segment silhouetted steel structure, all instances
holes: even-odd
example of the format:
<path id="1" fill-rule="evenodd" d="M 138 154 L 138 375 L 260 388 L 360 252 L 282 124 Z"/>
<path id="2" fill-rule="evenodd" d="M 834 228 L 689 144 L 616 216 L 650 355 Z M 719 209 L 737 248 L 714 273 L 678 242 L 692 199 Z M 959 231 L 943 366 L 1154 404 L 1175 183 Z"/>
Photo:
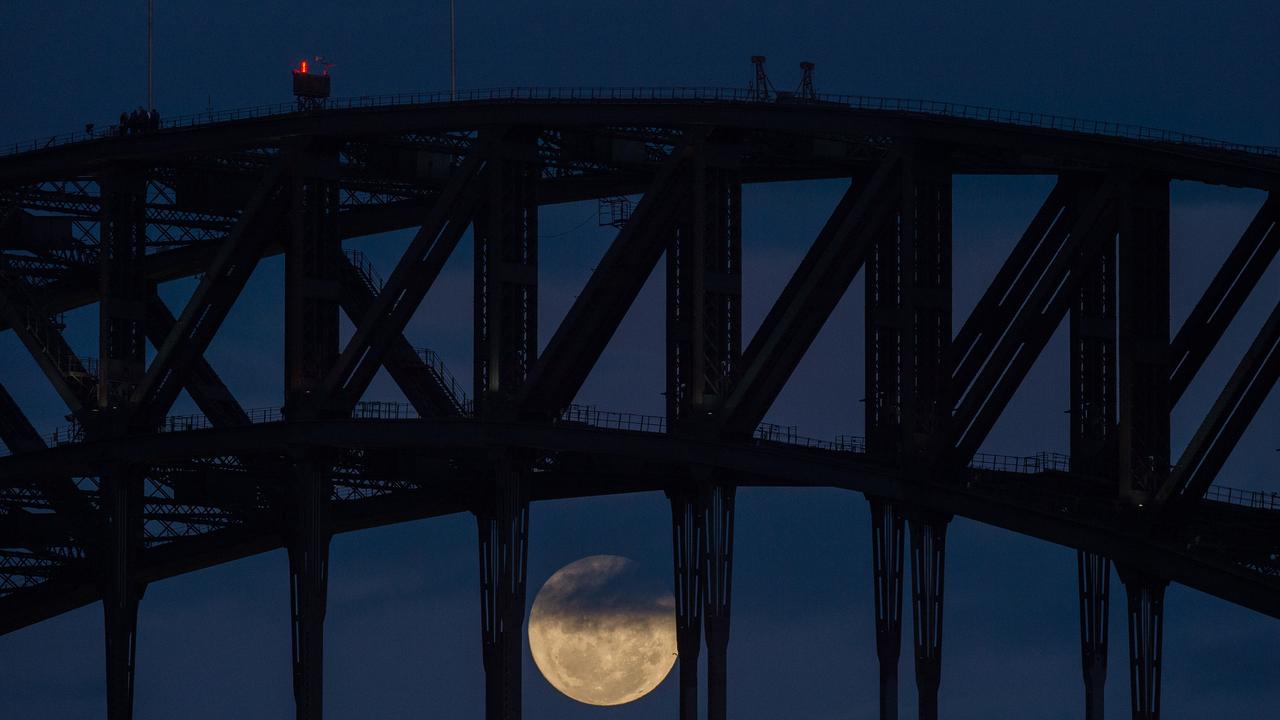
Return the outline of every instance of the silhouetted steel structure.
<path id="1" fill-rule="evenodd" d="M 1126 588 L 1133 717 L 1158 717 L 1164 587 L 1174 581 L 1280 618 L 1280 502 L 1210 485 L 1280 373 L 1280 304 L 1274 310 L 1181 457 L 1171 455 L 1168 416 L 1280 248 L 1278 151 L 1101 123 L 931 103 L 801 93 L 775 103 L 762 75 L 750 90 L 523 90 L 332 101 L 326 110 L 296 111 L 293 105 L 173 120 L 148 135 L 55 138 L 0 157 L 0 327 L 14 332 L 67 406 L 73 426 L 44 437 L 0 387 L 0 435 L 11 454 L 0 459 L 0 633 L 101 600 L 105 611 L 108 717 L 131 716 L 138 604 L 147 583 L 274 548 L 288 548 L 297 717 L 320 718 L 329 539 L 334 533 L 469 510 L 477 517 L 487 718 L 520 716 L 520 653 L 532 500 L 662 490 L 671 498 L 682 718 L 697 717 L 697 657 L 706 638 L 709 717 L 725 719 L 736 488 L 749 485 L 834 486 L 865 493 L 872 510 L 873 585 L 882 718 L 896 718 L 903 596 L 908 594 L 921 718 L 936 718 L 941 671 L 947 524 L 956 514 L 1077 549 L 1087 717 L 1102 717 L 1112 562 Z M 858 272 L 866 277 L 866 437 L 817 442 L 761 421 Z M 756 333 L 742 345 L 742 185 L 808 178 L 848 178 L 850 185 Z M 1057 182 L 962 327 L 952 328 L 952 177 L 970 173 L 1056 175 Z M 1169 182 L 1176 179 L 1255 188 L 1271 193 L 1182 328 L 1169 328 Z M 285 375 L 280 409 L 245 411 L 203 357 L 261 258 L 284 254 Z M 573 405 L 576 394 L 661 258 L 666 258 L 666 417 L 617 414 Z M 542 352 L 537 337 L 539 208 L 550 203 L 634 197 L 609 248 Z M 977 451 L 1056 328 L 1070 318 L 1070 456 L 989 456 Z M 468 228 L 475 234 L 474 392 L 464 396 L 436 354 L 415 348 L 404 328 Z M 386 281 L 343 240 L 406 227 L 418 230 Z M 82 358 L 62 336 L 61 312 L 99 306 L 98 357 Z M 159 282 L 197 277 L 191 301 L 175 316 L 156 293 Z M 363 400 L 376 370 L 386 368 L 410 405 Z M 169 410 L 184 389 L 203 414 L 172 418 Z M 341 343 L 339 312 L 356 327 Z"/>

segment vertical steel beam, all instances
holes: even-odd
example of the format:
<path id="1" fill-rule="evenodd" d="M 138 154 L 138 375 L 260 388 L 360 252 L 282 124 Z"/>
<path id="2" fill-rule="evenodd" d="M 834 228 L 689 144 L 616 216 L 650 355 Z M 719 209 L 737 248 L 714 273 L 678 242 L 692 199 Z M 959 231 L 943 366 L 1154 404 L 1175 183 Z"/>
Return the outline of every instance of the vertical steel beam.
<path id="1" fill-rule="evenodd" d="M 539 172 L 536 132 L 520 132 L 494 141 L 483 194 L 475 219 L 474 312 L 474 384 L 477 414 L 486 417 L 513 417 L 515 394 L 522 389 L 537 356 L 537 261 L 538 203 L 536 193 Z M 502 454 L 489 468 L 493 485 L 478 511 L 483 651 L 486 680 L 486 719 L 513 720 L 521 717 L 521 653 L 527 567 L 529 501 L 527 457 Z"/>
<path id="2" fill-rule="evenodd" d="M 1101 245 L 1078 289 L 1070 317 L 1070 450 L 1072 471 L 1084 475 L 1114 479 L 1116 475 L 1117 356 L 1116 351 L 1116 274 L 1114 237 L 1108 237 Z M 1082 670 L 1085 687 L 1085 715 L 1088 720 L 1101 720 L 1104 715 L 1104 693 L 1107 667 L 1109 595 L 1111 563 L 1108 557 L 1080 550 L 1077 558 Z"/>
<path id="3" fill-rule="evenodd" d="M 295 154 L 288 183 L 289 232 L 285 256 L 285 413 L 288 420 L 312 419 L 331 411 L 332 404 L 319 387 L 338 355 L 338 323 L 340 284 L 338 260 L 341 256 L 338 220 L 337 153 L 331 150 L 312 149 Z M 319 720 L 323 714 L 323 635 L 327 601 L 328 555 L 332 529 L 329 521 L 332 487 L 332 459 L 315 447 L 294 458 L 294 478 L 286 498 L 286 542 L 289 556 L 295 714 L 299 720 Z"/>
<path id="4" fill-rule="evenodd" d="M 869 453 L 885 462 L 898 465 L 915 483 L 929 482 L 937 462 L 949 415 L 947 387 L 950 369 L 947 359 L 952 338 L 951 287 L 951 177 L 946 169 L 931 161 L 925 148 L 909 148 L 904 154 L 896 216 L 876 237 L 867 261 L 866 302 L 866 422 Z M 901 639 L 902 510 L 884 500 L 872 501 L 874 575 L 876 598 L 877 651 L 881 675 L 881 718 L 897 716 L 897 670 Z M 936 717 L 936 697 L 940 679 L 941 577 L 946 520 L 930 518 L 911 522 L 917 680 L 921 717 Z"/>
<path id="5" fill-rule="evenodd" d="M 951 300 L 951 177 L 945 170 L 913 155 L 904 162 L 897 220 L 876 237 L 868 262 L 867 287 L 867 429 L 870 452 L 925 470 L 949 413 L 945 389 L 950 372 L 945 360 L 952 337 Z"/>
<path id="6" fill-rule="evenodd" d="M 338 221 L 337 153 L 314 150 L 297 154 L 289 184 L 289 213 L 290 231 L 285 256 L 285 410 L 290 419 L 308 417 L 322 411 L 327 398 L 319 398 L 319 386 L 338 357 L 338 336 L 341 283 L 340 273 L 341 243 Z"/>
<path id="7" fill-rule="evenodd" d="M 323 713 L 323 637 L 327 600 L 328 563 L 331 528 L 329 521 L 330 497 L 332 491 L 331 464 L 319 458 L 303 458 L 296 461 L 288 500 L 287 523 L 291 613 L 293 684 L 297 720 L 319 720 Z"/>
<path id="8" fill-rule="evenodd" d="M 706 552 L 703 567 L 704 628 L 707 651 L 708 688 L 707 715 L 709 720 L 725 720 L 727 716 L 727 648 L 729 640 L 732 578 L 732 556 L 734 525 L 734 507 L 736 488 L 732 485 L 718 482 L 704 485 L 705 543 Z"/>
<path id="9" fill-rule="evenodd" d="M 1170 465 L 1170 429 L 1169 254 L 1169 184 L 1167 179 L 1135 178 L 1126 184 L 1119 205 L 1119 430 L 1119 488 L 1121 497 L 1132 504 L 1143 505 L 1160 489 L 1168 478 Z"/>
<path id="10" fill-rule="evenodd" d="M 698 716 L 698 659 L 700 652 L 704 606 L 703 601 L 702 567 L 705 559 L 705 518 L 696 489 L 687 485 L 667 491 L 672 510 L 674 587 L 676 605 L 677 649 L 679 664 L 679 720 L 695 720 Z"/>
<path id="11" fill-rule="evenodd" d="M 101 178 L 100 250 L 99 352 L 97 394 L 98 421 L 115 425 L 112 418 L 127 411 L 131 394 L 145 374 L 147 303 L 150 293 L 142 265 L 146 252 L 146 178 L 138 174 L 116 173 Z"/>
<path id="12" fill-rule="evenodd" d="M 709 162 L 705 145 L 694 156 L 688 175 L 688 207 L 683 209 L 673 227 L 667 249 L 667 416 L 671 425 L 680 430 L 693 430 L 718 412 L 741 358 L 741 180 L 738 171 Z"/>
<path id="13" fill-rule="evenodd" d="M 712 141 L 698 141 L 687 169 L 677 180 L 686 190 L 667 244 L 667 416 L 671 433 L 707 436 L 716 433 L 717 420 L 741 356 L 741 179 L 728 152 Z M 681 717 L 696 717 L 696 695 L 699 624 L 706 637 L 708 677 L 707 716 L 721 720 L 727 715 L 727 653 L 730 625 L 733 532 L 735 487 L 695 468 L 696 498 L 683 489 L 672 494 L 676 585 L 682 590 L 678 620 L 681 661 Z M 700 554 L 690 562 L 689 552 Z"/>
<path id="14" fill-rule="evenodd" d="M 107 689 L 107 720 L 127 720 L 132 717 L 135 673 L 137 616 L 138 605 L 145 586 L 137 580 L 135 567 L 142 534 L 142 476 L 138 469 L 124 466 L 115 466 L 104 469 L 100 481 L 102 530 L 103 534 L 100 565 L 100 582 L 104 612 Z"/>
<path id="15" fill-rule="evenodd" d="M 1083 678 L 1085 685 L 1085 720 L 1103 720 L 1105 707 L 1104 694 L 1107 667 L 1109 598 L 1111 563 L 1109 559 L 1101 555 L 1081 550 L 1077 551 L 1080 616 L 1080 630 Z"/>
<path id="16" fill-rule="evenodd" d="M 871 511 L 874 606 L 876 617 L 875 633 L 877 657 L 879 662 L 880 718 L 884 720 L 895 720 L 898 716 L 898 675 L 901 640 L 901 619 L 903 584 L 904 538 L 905 519 L 899 507 L 890 501 L 868 495 Z"/>
<path id="17" fill-rule="evenodd" d="M 912 560 L 912 590 L 913 632 L 915 648 L 915 670 L 918 693 L 918 711 L 921 720 L 938 720 L 938 691 L 940 687 L 942 652 L 943 591 L 946 531 L 951 517 L 914 511 L 909 517 L 910 545 Z"/>
<path id="18" fill-rule="evenodd" d="M 94 411 L 83 418 L 90 437 L 116 436 L 127 432 L 130 395 L 145 374 L 146 303 L 150 293 L 142 267 L 146 252 L 146 177 L 127 173 L 114 173 L 100 179 L 102 190 L 99 245 L 99 363 Z M 143 588 L 135 569 L 142 538 L 143 469 L 118 465 L 104 468 L 100 476 L 101 514 L 103 531 L 101 588 L 104 607 L 109 719 L 114 720 L 132 717 L 135 675 L 137 614 Z"/>
<path id="19" fill-rule="evenodd" d="M 487 415 L 511 407 L 515 392 L 522 387 L 537 357 L 538 239 L 538 203 L 536 189 L 540 173 L 537 155 L 536 133 L 512 137 L 494 145 L 494 156 L 490 162 L 485 196 L 475 218 L 474 249 L 474 392 L 478 412 Z"/>
<path id="20" fill-rule="evenodd" d="M 1119 572 L 1127 594 L 1131 697 L 1132 716 L 1134 720 L 1160 720 L 1160 689 L 1162 669 L 1164 598 L 1167 581 L 1146 574 L 1135 569 L 1121 567 Z"/>
<path id="21" fill-rule="evenodd" d="M 529 518 L 529 487 L 525 468 L 504 457 L 496 463 L 487 496 L 476 514 L 479 540 L 483 664 L 485 671 L 485 716 L 487 720 L 519 720 L 522 706 L 521 689 L 522 629 L 526 597 Z"/>

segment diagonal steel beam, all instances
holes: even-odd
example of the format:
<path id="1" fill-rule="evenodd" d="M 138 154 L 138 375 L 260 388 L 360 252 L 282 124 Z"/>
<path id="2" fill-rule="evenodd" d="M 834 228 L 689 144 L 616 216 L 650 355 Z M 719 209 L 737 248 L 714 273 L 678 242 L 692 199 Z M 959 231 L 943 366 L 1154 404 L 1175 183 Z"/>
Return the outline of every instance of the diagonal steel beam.
<path id="1" fill-rule="evenodd" d="M 0 439 L 12 453 L 32 452 L 45 449 L 46 444 L 14 399 L 2 385 L 0 385 Z"/>
<path id="2" fill-rule="evenodd" d="M 227 239 L 214 257 L 207 271 L 177 321 L 160 346 L 146 374 L 129 400 L 138 411 L 138 425 L 151 428 L 167 413 L 194 367 L 200 360 L 260 260 L 263 247 L 271 236 L 271 227 L 279 214 L 279 206 L 275 201 L 281 188 L 282 162 L 277 162 L 265 175 Z"/>
<path id="3" fill-rule="evenodd" d="M 1171 369 L 1169 390 L 1171 407 L 1177 403 L 1277 254 L 1280 249 L 1280 198 L 1273 194 L 1268 197 L 1170 344 Z"/>
<path id="4" fill-rule="evenodd" d="M 1052 259 L 1054 252 L 1060 245 L 1070 225 L 1061 218 L 1071 194 L 1067 181 L 1059 179 L 956 336 L 949 352 L 952 367 L 956 368 L 951 383 L 956 392 L 968 387 L 1000 338 L 1002 330 L 1006 328 L 1019 309 L 1016 300 L 1025 296 Z"/>
<path id="5" fill-rule="evenodd" d="M 1178 461 L 1168 481 L 1157 494 L 1154 502 L 1161 505 L 1180 493 L 1183 499 L 1191 501 L 1200 499 L 1210 486 L 1233 449 L 1280 377 L 1280 303 L 1278 302 Z"/>
<path id="6" fill-rule="evenodd" d="M 48 314 L 41 312 L 29 298 L 29 289 L 23 279 L 8 277 L 0 284 L 0 314 L 13 330 L 74 416 L 94 406 L 96 376 L 82 361 L 63 337 L 59 328 Z"/>
<path id="7" fill-rule="evenodd" d="M 963 389 L 954 415 L 951 434 L 952 452 L 950 462 L 954 465 L 967 465 L 1062 320 L 1080 284 L 1092 265 L 1099 248 L 1106 238 L 1114 236 L 1114 212 L 1109 212 L 1120 181 L 1114 176 L 1108 176 L 1100 186 L 1085 195 L 1079 213 L 1073 213 L 1070 232 L 1056 251 L 1044 272 L 1022 298 L 1015 299 L 1019 308 L 999 342 L 983 362 L 982 369 L 967 390 Z"/>
<path id="8" fill-rule="evenodd" d="M 193 361 L 185 386 L 192 399 L 203 413 L 217 427 L 249 425 L 249 417 L 215 371 L 201 355 Z M 158 349 L 176 326 L 177 321 L 163 300 L 153 292 L 147 302 L 146 328 L 150 340 Z"/>
<path id="9" fill-rule="evenodd" d="M 368 387 L 388 350 L 400 335 L 444 266 L 473 217 L 483 186 L 480 178 L 487 154 L 478 147 L 468 158 L 429 211 L 427 217 L 379 294 L 364 313 L 348 343 L 322 382 L 319 391 L 321 397 L 333 398 L 347 407 L 353 406 Z"/>
<path id="10" fill-rule="evenodd" d="M 896 153 L 885 158 L 866 183 L 855 183 L 846 192 L 744 352 L 741 365 L 743 369 L 722 409 L 722 432 L 734 435 L 751 434 L 770 407 L 863 264 L 874 237 L 895 207 L 896 179 L 901 171 L 901 161 Z"/>
<path id="11" fill-rule="evenodd" d="M 426 364 L 403 334 L 399 334 L 390 341 L 381 363 L 421 417 L 454 416 L 465 414 L 465 399 L 454 392 L 447 380 Z M 346 314 L 355 323 L 366 317 L 377 296 L 375 290 L 366 283 L 359 269 L 344 257 L 339 267 L 341 282 L 340 302 Z"/>
<path id="12" fill-rule="evenodd" d="M 544 350 L 521 393 L 518 404 L 522 412 L 531 415 L 555 416 L 572 401 L 662 255 L 675 214 L 685 199 L 679 194 L 687 185 L 677 181 L 692 155 L 694 145 L 706 134 L 697 132 L 669 156 L 651 183 L 626 224 L 619 232 Z"/>

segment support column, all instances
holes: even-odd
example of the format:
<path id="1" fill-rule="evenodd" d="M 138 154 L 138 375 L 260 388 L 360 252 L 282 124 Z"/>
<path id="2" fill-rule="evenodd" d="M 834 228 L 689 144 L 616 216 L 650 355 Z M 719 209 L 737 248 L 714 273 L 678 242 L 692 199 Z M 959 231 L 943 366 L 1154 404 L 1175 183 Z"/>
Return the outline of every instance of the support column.
<path id="1" fill-rule="evenodd" d="M 667 249 L 667 418 L 675 431 L 696 433 L 704 429 L 719 410 L 741 358 L 741 180 L 738 171 L 708 163 L 708 149 L 704 146 L 694 155 L 688 179 L 688 204 L 674 225 Z"/>
<path id="2" fill-rule="evenodd" d="M 100 179 L 101 192 L 100 247 L 99 360 L 96 404 L 99 418 L 106 425 L 117 427 L 129 421 L 123 415 L 127 408 L 129 397 L 146 372 L 146 309 L 150 291 L 142 266 L 146 253 L 146 178 L 142 175 L 114 174 Z"/>
<path id="3" fill-rule="evenodd" d="M 487 720 L 518 720 L 521 716 L 521 687 L 522 633 L 526 596 L 529 510 L 528 482 L 523 469 L 504 459 L 498 462 L 482 509 L 476 513 L 479 539 L 483 657 L 485 673 L 485 716 Z"/>
<path id="4" fill-rule="evenodd" d="M 141 266 L 146 254 L 146 177 L 140 174 L 118 172 L 99 178 L 102 202 L 99 223 L 99 284 L 101 295 L 99 306 L 99 362 L 92 411 L 81 418 L 91 438 L 118 437 L 126 434 L 130 423 L 128 397 L 145 373 L 146 315 L 147 282 Z M 106 640 L 107 710 L 108 720 L 126 720 L 132 717 L 135 679 L 138 605 L 146 585 L 137 579 L 136 565 L 143 534 L 144 468 L 119 465 L 104 466 L 100 479 L 102 531 L 100 587 L 103 599 Z"/>
<path id="5" fill-rule="evenodd" d="M 672 509 L 674 586 L 676 606 L 677 648 L 679 664 L 679 720 L 696 720 L 698 716 L 698 661 L 701 645 L 703 606 L 702 567 L 705 555 L 704 515 L 701 511 L 696 489 L 686 486 L 668 491 Z"/>
<path id="6" fill-rule="evenodd" d="M 1161 682 L 1164 597 L 1167 581 L 1132 569 L 1122 567 L 1119 572 L 1127 593 L 1131 697 L 1132 717 L 1136 720 L 1160 720 L 1160 686 Z"/>
<path id="7" fill-rule="evenodd" d="M 1105 697 L 1104 692 L 1107 668 L 1109 595 L 1111 563 L 1105 556 L 1078 550 L 1078 575 L 1082 669 L 1085 688 L 1085 720 L 1103 720 L 1105 708 Z"/>
<path id="8" fill-rule="evenodd" d="M 145 587 L 136 577 L 137 554 L 142 534 L 142 475 L 134 468 L 116 466 L 106 470 L 101 477 L 100 491 L 102 504 L 103 533 L 101 586 L 104 611 L 107 689 L 107 720 L 127 720 L 133 716 L 137 619 L 138 606 Z"/>
<path id="9" fill-rule="evenodd" d="M 339 354 L 338 334 L 341 290 L 340 262 L 342 258 L 338 218 L 339 205 L 336 152 L 312 149 L 295 154 L 289 188 L 289 233 L 285 256 L 285 412 L 287 419 L 304 419 L 324 413 L 325 400 L 316 396 L 316 391 Z"/>
<path id="10" fill-rule="evenodd" d="M 706 554 L 703 569 L 704 628 L 707 651 L 708 684 L 707 715 L 709 720 L 725 720 L 727 716 L 727 647 L 729 642 L 734 511 L 736 488 L 731 485 L 716 483 L 704 488 Z"/>
<path id="11" fill-rule="evenodd" d="M 901 618 L 903 582 L 904 536 L 905 520 L 898 506 L 881 498 L 867 496 L 871 509 L 873 576 L 876 622 L 876 650 L 879 663 L 880 720 L 895 720 L 898 716 L 898 675 L 901 640 Z"/>
<path id="12" fill-rule="evenodd" d="M 516 392 L 522 387 L 537 357 L 538 221 L 537 183 L 540 175 L 535 136 L 510 138 L 496 145 L 493 158 L 488 165 L 486 198 L 476 214 L 474 226 L 474 393 L 478 414 L 494 415 L 509 408 Z"/>
<path id="13" fill-rule="evenodd" d="M 949 416 L 946 355 L 952 342 L 951 181 L 950 170 L 934 161 L 931 147 L 905 148 L 897 215 L 875 241 L 868 260 L 866 290 L 866 420 L 868 453 L 881 461 L 896 465 L 914 488 L 933 482 L 944 454 Z M 924 515 L 905 509 L 910 521 L 916 674 L 921 718 L 936 718 L 940 667 L 943 556 L 947 517 Z M 904 509 L 882 500 L 872 500 L 874 578 L 877 601 L 877 651 L 881 672 L 881 718 L 897 717 L 897 668 L 900 646 L 901 559 Z"/>
<path id="14" fill-rule="evenodd" d="M 293 683 L 297 720 L 320 720 L 323 712 L 323 638 L 327 599 L 328 558 L 331 533 L 329 518 L 330 498 L 332 491 L 331 464 L 322 460 L 304 459 L 297 462 L 289 499 L 288 544 L 290 583 Z"/>
<path id="15" fill-rule="evenodd" d="M 508 418 L 514 415 L 513 400 L 526 381 L 537 356 L 537 254 L 538 208 L 536 185 L 540 175 L 535 134 L 509 136 L 495 144 L 487 169 L 488 188 L 475 217 L 474 312 L 474 385 L 477 415 L 487 418 Z M 501 452 L 487 469 L 489 487 L 476 513 L 479 541 L 483 659 L 485 674 L 485 717 L 489 720 L 519 720 L 522 710 L 522 634 L 526 597 L 529 511 L 528 470 L 533 459 L 520 452 Z"/>
<path id="16" fill-rule="evenodd" d="M 338 320 L 340 293 L 339 261 L 342 257 L 338 221 L 337 153 L 330 149 L 311 147 L 293 154 L 289 187 L 289 233 L 285 256 L 285 417 L 289 422 L 324 417 L 329 411 L 328 398 L 322 397 L 318 389 L 338 356 Z M 285 498 L 284 521 L 290 570 L 292 661 L 296 717 L 300 720 L 319 720 L 323 714 L 323 639 L 327 600 L 328 556 L 332 531 L 329 519 L 332 490 L 333 458 L 320 448 L 306 448 L 294 461 L 294 476 Z"/>
<path id="17" fill-rule="evenodd" d="M 1137 178 L 1127 184 L 1121 202 L 1119 242 L 1119 292 L 1120 296 L 1119 341 L 1119 486 L 1121 497 L 1133 505 L 1144 506 L 1168 479 L 1170 466 L 1169 217 L 1169 184 L 1167 179 Z"/>
<path id="18" fill-rule="evenodd" d="M 940 684 L 942 653 L 943 588 L 946 532 L 951 517 L 932 514 L 918 513 L 912 515 L 909 522 L 912 560 L 912 601 L 915 650 L 915 669 L 918 692 L 918 707 L 920 720 L 938 720 L 937 696 Z"/>
<path id="19" fill-rule="evenodd" d="M 713 436 L 722 404 L 729 392 L 741 355 L 741 178 L 732 158 L 713 141 L 700 143 L 681 182 L 689 188 L 671 231 L 667 249 L 667 417 L 671 433 L 706 437 Z M 727 650 L 729 640 L 735 486 L 695 468 L 690 473 L 693 486 L 671 491 L 677 599 L 678 648 L 681 668 L 680 718 L 690 720 L 697 717 L 697 663 L 700 631 L 705 634 L 708 673 L 707 698 L 708 718 L 721 720 L 727 716 Z"/>
<path id="20" fill-rule="evenodd" d="M 1101 244 L 1093 269 L 1081 284 L 1070 314 L 1071 367 L 1070 371 L 1071 425 L 1070 446 L 1071 468 L 1074 473 L 1105 479 L 1115 484 L 1117 462 L 1117 447 L 1116 256 L 1114 238 L 1109 238 Z M 1078 550 L 1078 581 L 1082 670 L 1085 687 L 1085 717 L 1089 720 L 1101 720 L 1104 716 L 1104 692 L 1107 668 L 1109 595 L 1111 560 L 1105 556 Z"/>

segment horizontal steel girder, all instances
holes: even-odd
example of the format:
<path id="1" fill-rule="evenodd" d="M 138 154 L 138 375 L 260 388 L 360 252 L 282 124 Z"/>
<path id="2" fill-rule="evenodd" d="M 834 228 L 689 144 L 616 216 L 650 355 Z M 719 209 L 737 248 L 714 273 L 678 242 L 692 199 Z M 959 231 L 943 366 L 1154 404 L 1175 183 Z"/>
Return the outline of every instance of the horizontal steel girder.
<path id="1" fill-rule="evenodd" d="M 534 424 L 441 419 L 406 421 L 344 421 L 268 424 L 259 426 L 163 434 L 69 446 L 0 459 L 0 483 L 54 473 L 73 474 L 118 459 L 155 463 L 193 457 L 240 454 L 287 446 L 362 447 L 372 451 L 403 449 L 438 457 L 510 447 L 610 460 L 620 465 L 641 464 L 653 470 L 614 485 L 606 472 L 566 485 L 549 480 L 544 486 L 536 473 L 530 496 L 534 499 L 663 490 L 670 484 L 670 466 L 694 462 L 735 479 L 738 485 L 846 488 L 938 512 L 958 515 L 1073 548 L 1098 553 L 1275 617 L 1280 617 L 1280 580 L 1246 568 L 1211 547 L 1197 547 L 1190 538 L 1154 536 L 1143 519 L 1117 512 L 1110 497 L 1077 496 L 1066 500 L 1046 491 L 1043 498 L 1008 494 L 1003 485 L 989 487 L 981 475 L 968 484 L 923 485 L 894 475 L 855 455 L 748 443 L 710 442 L 653 434 Z M 458 484 L 443 483 L 439 493 L 413 494 L 362 519 L 348 515 L 348 529 L 379 524 L 379 512 L 388 512 L 386 522 L 396 522 L 418 514 L 467 509 L 469 501 Z M 168 556 L 178 573 L 242 555 L 220 549 L 200 561 L 201 542 L 223 542 L 198 538 L 178 541 L 146 552 Z M 247 527 L 211 533 L 209 539 L 248 533 L 248 545 L 275 547 L 279 542 L 277 530 Z M 1221 533 L 1246 524 L 1233 514 L 1229 521 L 1213 521 Z M 1005 474 L 1023 487 L 1047 476 Z M 335 506 L 335 522 L 342 529 L 343 503 Z M 1203 524 L 1217 516 L 1200 512 L 1194 516 Z M 1269 517 L 1275 513 L 1253 511 Z"/>

